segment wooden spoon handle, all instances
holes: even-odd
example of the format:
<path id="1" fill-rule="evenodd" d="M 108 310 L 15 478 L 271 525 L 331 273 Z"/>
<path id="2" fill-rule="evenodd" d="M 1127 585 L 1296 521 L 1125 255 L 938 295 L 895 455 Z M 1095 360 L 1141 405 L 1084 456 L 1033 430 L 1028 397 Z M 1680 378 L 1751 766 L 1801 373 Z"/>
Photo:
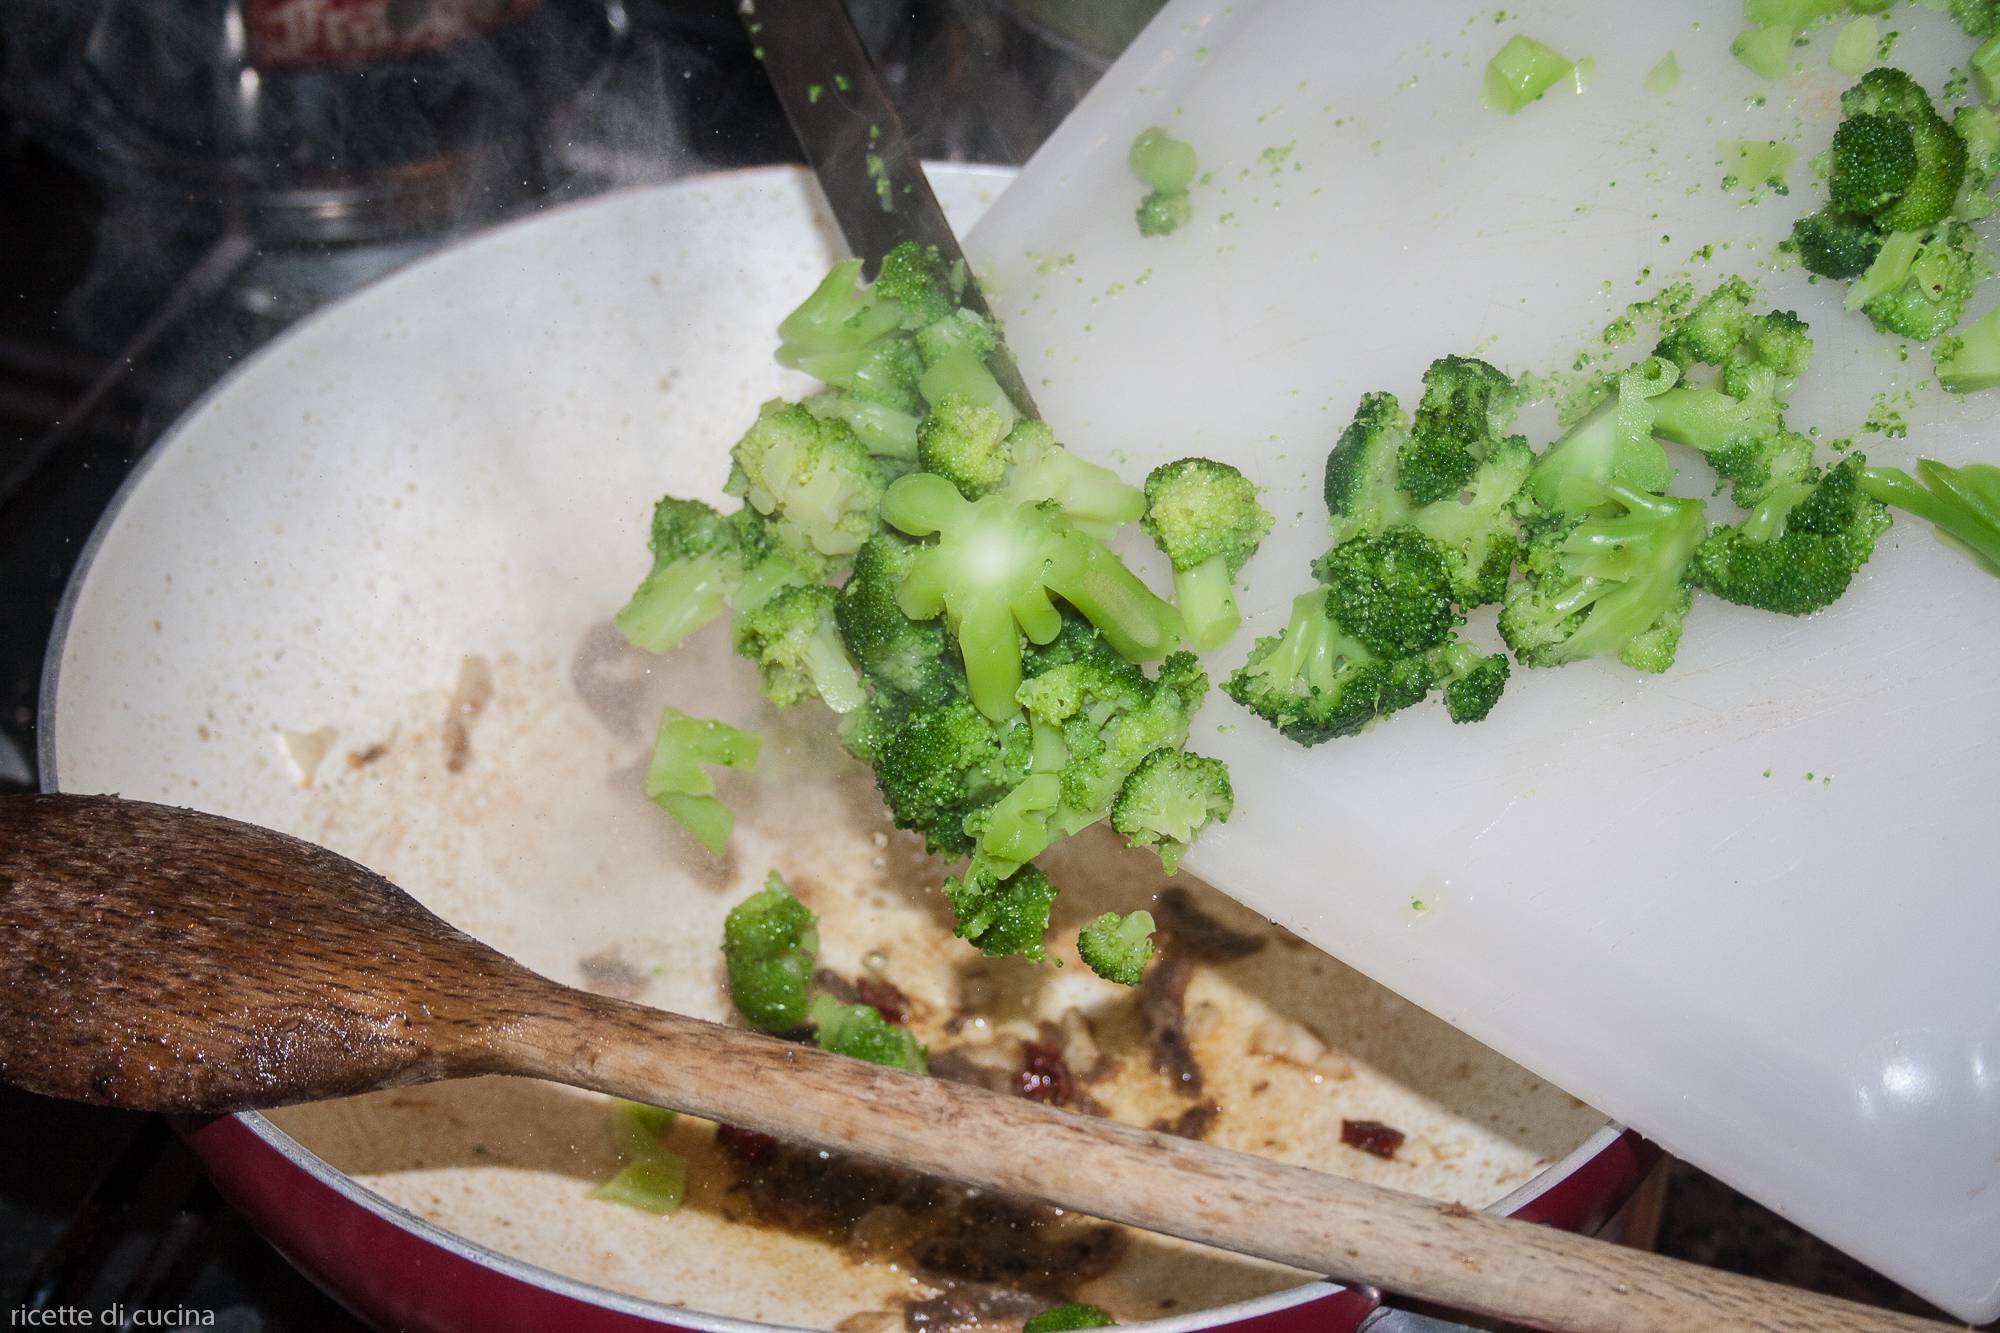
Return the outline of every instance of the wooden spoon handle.
<path id="1" fill-rule="evenodd" d="M 1138 1128 L 866 1064 L 813 1049 L 581 992 L 570 992 L 505 1024 L 507 1061 L 540 1077 L 670 1106 L 697 1115 L 1056 1204 L 1111 1220 L 1545 1329 L 1595 1333 L 1686 1333 L 1687 1329 L 1811 1333 L 1836 1330 L 1939 1330 L 1942 1325 L 1808 1293 Z"/>

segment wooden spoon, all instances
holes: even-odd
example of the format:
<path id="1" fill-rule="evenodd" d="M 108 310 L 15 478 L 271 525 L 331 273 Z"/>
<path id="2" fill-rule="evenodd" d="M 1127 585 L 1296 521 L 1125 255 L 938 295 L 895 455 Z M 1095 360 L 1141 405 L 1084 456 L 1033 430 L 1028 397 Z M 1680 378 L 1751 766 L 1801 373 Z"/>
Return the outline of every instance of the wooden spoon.
<path id="1" fill-rule="evenodd" d="M 525 1075 L 631 1098 L 1011 1193 L 1303 1269 L 1548 1329 L 1596 1333 L 1732 1330 L 1939 1329 L 1937 1325 L 1125 1125 L 847 1059 L 784 1041 L 582 992 L 537 976 L 443 922 L 383 878 L 320 847 L 238 821 L 111 797 L 31 796 L 0 799 L 0 1079 L 39 1093 L 142 1111 L 218 1114 L 479 1074 Z"/>

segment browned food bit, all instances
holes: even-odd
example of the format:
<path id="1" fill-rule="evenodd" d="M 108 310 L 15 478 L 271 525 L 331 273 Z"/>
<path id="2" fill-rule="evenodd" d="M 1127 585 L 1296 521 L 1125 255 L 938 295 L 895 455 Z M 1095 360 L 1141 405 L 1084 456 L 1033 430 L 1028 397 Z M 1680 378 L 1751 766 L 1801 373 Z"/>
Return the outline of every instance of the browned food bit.
<path id="1" fill-rule="evenodd" d="M 1184 994 L 1193 969 L 1187 954 L 1171 953 L 1148 970 L 1139 989 L 1139 1008 L 1148 1046 L 1152 1052 L 1156 1069 L 1168 1078 L 1178 1091 L 1191 1098 L 1200 1096 L 1203 1083 L 1202 1072 L 1194 1056 L 1188 1036 Z"/>
<path id="2" fill-rule="evenodd" d="M 1211 963 L 1227 962 L 1254 954 L 1265 947 L 1269 937 L 1239 931 L 1224 925 L 1197 906 L 1187 889 L 1177 885 L 1166 888 L 1158 895 L 1152 911 L 1159 928 L 1162 952 L 1189 957 Z"/>
<path id="3" fill-rule="evenodd" d="M 1405 1140 L 1404 1133 L 1382 1122 L 1371 1120 L 1354 1120 L 1342 1119 L 1341 1141 L 1345 1144 L 1384 1159 L 1392 1159 Z"/>

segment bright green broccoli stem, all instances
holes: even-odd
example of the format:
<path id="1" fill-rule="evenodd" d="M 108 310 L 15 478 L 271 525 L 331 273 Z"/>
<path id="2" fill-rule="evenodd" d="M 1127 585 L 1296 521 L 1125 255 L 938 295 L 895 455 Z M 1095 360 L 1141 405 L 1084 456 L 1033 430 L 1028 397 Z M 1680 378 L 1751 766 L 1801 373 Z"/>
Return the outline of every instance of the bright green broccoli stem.
<path id="1" fill-rule="evenodd" d="M 1011 429 L 1020 414 L 980 355 L 968 348 L 958 348 L 948 352 L 926 368 L 918 381 L 918 390 L 924 401 L 934 407 L 953 395 L 963 398 L 968 405 L 990 408 L 1002 415 L 1001 432 Z"/>
<path id="2" fill-rule="evenodd" d="M 1186 625 L 1189 642 L 1199 651 L 1208 651 L 1219 647 L 1233 635 L 1242 621 L 1233 596 L 1233 579 L 1224 556 L 1218 554 L 1194 566 L 1174 571 L 1175 601 Z"/>
<path id="3" fill-rule="evenodd" d="M 1980 45 L 1971 57 L 1970 72 L 1974 83 L 1982 98 L 1989 103 L 2000 102 L 2000 35 L 1996 35 Z"/>
<path id="4" fill-rule="evenodd" d="M 657 1215 L 670 1214 L 680 1206 L 686 1189 L 687 1162 L 662 1144 L 660 1137 L 676 1118 L 672 1111 L 614 1098 L 611 1105 L 612 1130 L 622 1164 L 621 1170 L 590 1193 L 594 1199 L 622 1204 Z"/>
<path id="5" fill-rule="evenodd" d="M 1544 44 L 1518 33 L 1487 63 L 1482 100 L 1489 109 L 1512 115 L 1540 98 L 1547 90 L 1574 72 L 1575 64 Z"/>
<path id="6" fill-rule="evenodd" d="M 1607 488 L 1607 496 L 1625 512 L 1613 517 L 1587 519 L 1565 544 L 1565 551 L 1577 559 L 1582 570 L 1569 592 L 1550 606 L 1559 616 L 1589 610 L 1589 619 L 1565 644 L 1565 656 L 1582 658 L 1617 652 L 1623 643 L 1640 636 L 1671 608 L 1680 573 L 1703 533 L 1700 506 L 1614 484 Z"/>
<path id="7" fill-rule="evenodd" d="M 845 422 L 872 455 L 913 462 L 917 455 L 919 417 L 883 404 L 835 392 L 826 392 L 804 400 L 804 405 L 817 416 L 834 418 Z"/>
<path id="8" fill-rule="evenodd" d="M 1795 33 L 1786 25 L 1769 25 L 1744 30 L 1731 42 L 1731 52 L 1739 62 L 1764 79 L 1777 79 L 1783 77 L 1789 67 L 1793 53 Z"/>
<path id="9" fill-rule="evenodd" d="M 1956 467 L 1921 458 L 1916 465 L 1916 476 L 1892 467 L 1863 469 L 1860 486 L 1870 497 L 1931 522 L 1943 536 L 1972 556 L 1987 572 L 2000 578 L 2000 468 L 1989 464 L 1969 464 Z"/>
<path id="10" fill-rule="evenodd" d="M 716 765 L 745 770 L 754 769 L 762 738 L 717 721 L 698 719 L 668 707 L 661 716 L 654 748 L 644 780 L 644 793 L 681 824 L 713 856 L 720 857 L 733 827 L 734 814 L 714 796 L 714 782 L 702 765 Z"/>
<path id="11" fill-rule="evenodd" d="M 1033 772 L 987 810 L 979 839 L 977 869 L 989 873 L 993 879 L 1004 879 L 1046 849 L 1054 839 L 1048 819 L 1061 803 L 1061 781 L 1056 771 Z"/>
<path id="12" fill-rule="evenodd" d="M 732 556 L 703 555 L 676 561 L 650 574 L 638 587 L 628 603 L 613 617 L 613 622 L 633 647 L 654 653 L 665 653 L 722 613 L 728 597 L 742 577 L 741 560 Z"/>
<path id="13" fill-rule="evenodd" d="M 725 919 L 722 945 L 732 1005 L 751 1023 L 766 1030 L 782 1032 L 798 1029 L 806 1020 L 807 991 L 817 957 L 819 942 L 815 915 L 791 895 L 782 878 L 774 871 L 768 877 L 764 888 L 733 907 Z"/>
<path id="14" fill-rule="evenodd" d="M 1040 1312 L 1027 1320 L 1023 1326 L 1023 1333 L 1073 1333 L 1073 1331 L 1115 1326 L 1115 1321 L 1100 1307 L 1085 1303 L 1074 1302 Z"/>
<path id="15" fill-rule="evenodd" d="M 1083 928 L 1078 936 L 1078 951 L 1083 960 L 1097 975 L 1125 986 L 1137 986 L 1141 982 L 1145 965 L 1154 955 L 1153 935 L 1156 924 L 1148 911 L 1140 910 L 1121 917 L 1117 912 L 1107 912 Z"/>
<path id="16" fill-rule="evenodd" d="M 1940 386 L 1951 392 L 1963 394 L 2000 387 L 2000 307 L 1996 307 L 1957 334 L 1941 340 L 1934 349 L 1933 360 Z"/>
<path id="17" fill-rule="evenodd" d="M 823 1049 L 860 1060 L 921 1075 L 926 1073 L 926 1050 L 906 1028 L 890 1023 L 876 1008 L 863 1004 L 845 1005 L 824 994 L 814 999 L 808 1016 L 815 1027 L 814 1040 Z"/>
<path id="18" fill-rule="evenodd" d="M 1873 262 L 1851 286 L 1843 303 L 1845 309 L 1851 312 L 1859 310 L 1869 302 L 1896 289 L 1909 274 L 1923 243 L 1924 233 L 1915 231 L 1896 232 L 1885 238 Z"/>
<path id="19" fill-rule="evenodd" d="M 858 285 L 862 261 L 851 259 L 836 264 L 809 297 L 781 321 L 778 330 L 782 342 L 777 356 L 781 364 L 797 367 L 803 357 L 859 349 L 899 330 L 904 312 L 894 301 L 879 301 Z"/>

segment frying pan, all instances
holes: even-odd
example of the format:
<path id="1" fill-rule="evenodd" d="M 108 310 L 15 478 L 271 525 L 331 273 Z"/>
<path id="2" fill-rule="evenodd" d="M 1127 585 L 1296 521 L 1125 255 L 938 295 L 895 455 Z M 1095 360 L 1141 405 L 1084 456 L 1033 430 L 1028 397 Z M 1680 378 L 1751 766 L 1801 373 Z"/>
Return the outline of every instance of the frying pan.
<path id="1" fill-rule="evenodd" d="M 195 805 L 311 837 L 395 878 L 439 914 L 548 975 L 707 1017 L 726 1013 L 716 946 L 723 912 L 777 867 L 821 916 L 825 964 L 850 979 L 875 968 L 910 995 L 934 1050 L 1077 1013 L 1116 1051 L 1132 1000 L 1081 969 L 987 964 L 951 938 L 934 889 L 944 870 L 887 824 L 866 773 L 833 745 L 825 715 L 769 712 L 718 632 L 663 660 L 631 652 L 606 623 L 642 571 L 649 504 L 664 490 L 717 499 L 723 452 L 764 397 L 801 386 L 769 362 L 772 327 L 835 256 L 833 231 L 802 174 L 776 169 L 711 177 L 554 211 L 413 266 L 301 326 L 212 393 L 162 442 L 98 534 L 68 602 L 46 694 L 45 767 L 59 786 Z M 424 1330 L 877 1325 L 934 1285 L 787 1232 L 731 1223 L 734 1197 L 703 1126 L 675 1127 L 694 1168 L 689 1205 L 663 1220 L 587 1197 L 617 1164 L 602 1099 L 490 1079 L 187 1127 L 221 1184 L 300 1265 L 378 1323 Z M 1220 1116 L 1216 1139 L 1568 1225 L 1595 1225 L 1635 1179 L 1647 1156 L 1600 1115 L 1208 891 L 1195 891 L 1202 910 L 1271 938 L 1256 957 L 1203 971 L 1187 1002 Z M 1134 1241 L 1119 1268 L 1084 1291 L 1128 1321 L 1164 1315 L 1160 1327 L 1342 1327 L 1370 1308 L 1367 1297 L 1181 1247 Z M 652 719 L 666 702 L 765 732 L 763 766 L 724 791 L 741 818 L 727 859 L 713 863 L 639 793 Z M 1155 867 L 1102 839 L 1065 852 L 1058 935 L 1107 907 L 1143 904 L 1165 887 Z M 1187 1108 L 1128 1042 L 1122 1073 L 1099 1091 L 1166 1115 Z M 962 167 L 938 173 L 946 205 L 967 220 L 1008 178 Z M 1409 1136 L 1390 1160 L 1340 1144 L 1342 1118 L 1385 1120 Z"/>

